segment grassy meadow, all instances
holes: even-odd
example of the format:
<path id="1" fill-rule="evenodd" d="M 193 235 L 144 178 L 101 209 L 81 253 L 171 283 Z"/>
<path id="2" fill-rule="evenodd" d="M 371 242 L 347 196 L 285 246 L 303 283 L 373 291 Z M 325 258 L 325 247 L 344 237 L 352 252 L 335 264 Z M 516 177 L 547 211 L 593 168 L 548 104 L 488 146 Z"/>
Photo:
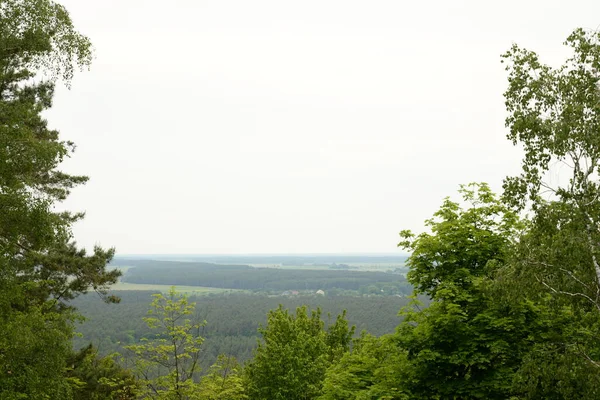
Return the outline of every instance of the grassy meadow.
<path id="1" fill-rule="evenodd" d="M 111 291 L 157 291 L 165 293 L 169 292 L 172 286 L 174 286 L 177 292 L 197 295 L 216 294 L 220 294 L 232 292 L 241 293 L 245 292 L 244 290 L 234 289 L 227 289 L 210 287 L 192 286 L 170 285 L 152 284 L 142 284 L 122 282 L 118 282 L 117 284 L 111 286 Z"/>

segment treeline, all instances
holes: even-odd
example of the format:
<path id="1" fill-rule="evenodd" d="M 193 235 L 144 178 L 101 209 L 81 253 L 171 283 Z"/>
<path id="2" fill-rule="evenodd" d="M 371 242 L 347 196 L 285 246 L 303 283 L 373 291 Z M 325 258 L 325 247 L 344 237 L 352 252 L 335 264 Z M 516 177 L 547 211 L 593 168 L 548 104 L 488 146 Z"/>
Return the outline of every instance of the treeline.
<path id="1" fill-rule="evenodd" d="M 128 269 L 121 281 L 130 283 L 176 285 L 186 285 L 236 289 L 271 291 L 332 289 L 333 288 L 358 291 L 371 285 L 388 284 L 398 289 L 398 293 L 408 294 L 412 291 L 410 286 L 403 275 L 393 273 L 331 270 L 311 270 L 268 268 L 257 268 L 241 265 L 220 265 L 207 263 L 158 261 L 152 260 L 129 260 L 128 265 L 135 267 Z"/>

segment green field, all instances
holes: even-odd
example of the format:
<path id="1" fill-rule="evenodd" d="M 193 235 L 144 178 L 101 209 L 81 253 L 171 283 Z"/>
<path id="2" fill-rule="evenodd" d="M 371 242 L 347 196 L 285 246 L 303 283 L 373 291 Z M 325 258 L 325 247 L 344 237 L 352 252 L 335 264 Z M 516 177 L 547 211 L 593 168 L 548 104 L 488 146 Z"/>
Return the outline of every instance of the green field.
<path id="1" fill-rule="evenodd" d="M 111 286 L 111 290 L 116 291 L 159 291 L 165 293 L 169 292 L 169 291 L 173 285 L 149 284 L 139 284 L 133 283 L 119 282 L 116 284 Z M 212 294 L 219 294 L 233 292 L 239 293 L 246 291 L 235 289 L 227 289 L 210 287 L 192 286 L 177 286 L 176 284 L 175 288 L 177 292 L 197 295 Z"/>

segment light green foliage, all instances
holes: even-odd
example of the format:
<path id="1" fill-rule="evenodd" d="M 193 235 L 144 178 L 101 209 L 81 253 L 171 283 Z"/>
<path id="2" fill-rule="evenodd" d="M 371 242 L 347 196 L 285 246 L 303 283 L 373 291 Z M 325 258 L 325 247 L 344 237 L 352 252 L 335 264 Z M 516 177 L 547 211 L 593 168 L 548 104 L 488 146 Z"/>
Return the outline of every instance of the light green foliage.
<path id="1" fill-rule="evenodd" d="M 407 276 L 410 283 L 414 285 L 417 292 L 436 297 L 438 291 L 452 287 L 467 289 L 473 284 L 475 278 L 492 274 L 499 263 L 503 263 L 509 254 L 510 246 L 524 227 L 517 214 L 500 202 L 485 183 L 476 184 L 462 185 L 459 191 L 464 201 L 470 206 L 464 210 L 459 203 L 446 198 L 440 209 L 424 224 L 431 229 L 431 233 L 423 233 L 417 236 L 406 230 L 400 233 L 402 240 L 398 246 L 412 252 L 407 262 L 410 270 Z"/>
<path id="2" fill-rule="evenodd" d="M 220 355 L 213 366 L 211 366 L 206 376 L 202 377 L 199 394 L 199 398 L 207 400 L 243 400 L 248 399 L 243 383 L 243 379 L 241 375 L 241 369 L 237 361 L 234 357 Z"/>
<path id="3" fill-rule="evenodd" d="M 306 306 L 297 308 L 295 316 L 281 306 L 277 309 L 269 312 L 266 327 L 259 329 L 263 339 L 256 350 L 254 358 L 245 369 L 248 394 L 251 399 L 275 400 L 280 399 L 316 399 L 321 393 L 325 371 L 329 365 L 340 356 L 343 350 L 348 348 L 353 331 L 347 324 L 343 315 L 326 331 L 321 316 L 320 308 L 313 310 L 309 315 Z"/>
<path id="4" fill-rule="evenodd" d="M 134 371 L 143 388 L 143 398 L 166 400 L 188 400 L 200 398 L 199 393 L 198 375 L 199 371 L 199 360 L 203 339 L 200 334 L 205 322 L 193 322 L 190 318 L 195 310 L 195 303 L 189 303 L 186 295 L 180 295 L 172 288 L 167 298 L 162 294 L 155 294 L 154 299 L 148 312 L 149 316 L 144 319 L 149 328 L 156 330 L 155 339 L 151 340 L 143 339 L 141 344 L 126 346 L 134 356 Z"/>
<path id="5" fill-rule="evenodd" d="M 407 367 L 406 354 L 398 349 L 391 336 L 386 336 L 378 338 L 363 333 L 361 337 L 355 340 L 352 351 L 344 354 L 339 361 L 331 366 L 327 371 L 323 386 L 323 395 L 318 398 L 324 400 L 350 400 L 393 399 L 406 400 L 411 399 L 401 384 L 409 379 L 407 375 L 410 371 Z"/>

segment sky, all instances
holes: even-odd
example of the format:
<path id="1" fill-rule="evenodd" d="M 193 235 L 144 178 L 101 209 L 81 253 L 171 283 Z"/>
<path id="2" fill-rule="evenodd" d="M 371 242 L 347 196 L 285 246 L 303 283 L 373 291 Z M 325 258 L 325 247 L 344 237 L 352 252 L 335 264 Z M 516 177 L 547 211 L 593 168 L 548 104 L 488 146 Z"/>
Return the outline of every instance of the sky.
<path id="1" fill-rule="evenodd" d="M 569 53 L 562 43 L 575 27 L 595 29 L 600 25 L 600 1 L 577 1 L 400 1 L 170 0 L 62 0 L 80 31 L 90 37 L 96 50 L 91 70 L 76 74 L 70 90 L 61 86 L 47 116 L 51 126 L 77 145 L 77 152 L 62 165 L 65 171 L 91 176 L 88 184 L 76 189 L 61 207 L 86 212 L 86 218 L 74 227 L 75 238 L 80 245 L 116 247 L 118 254 L 395 253 L 400 229 L 424 230 L 423 221 L 433 214 L 446 196 L 454 196 L 460 184 L 483 180 L 499 192 L 504 177 L 519 173 L 521 152 L 506 139 L 503 92 L 508 84 L 500 56 L 514 43 L 537 52 L 545 63 L 558 66 Z"/>

